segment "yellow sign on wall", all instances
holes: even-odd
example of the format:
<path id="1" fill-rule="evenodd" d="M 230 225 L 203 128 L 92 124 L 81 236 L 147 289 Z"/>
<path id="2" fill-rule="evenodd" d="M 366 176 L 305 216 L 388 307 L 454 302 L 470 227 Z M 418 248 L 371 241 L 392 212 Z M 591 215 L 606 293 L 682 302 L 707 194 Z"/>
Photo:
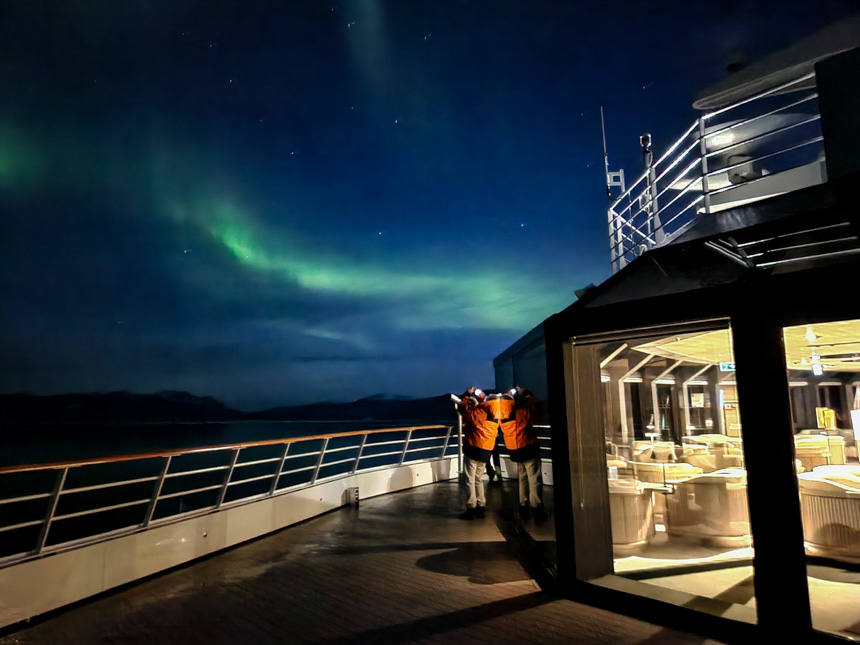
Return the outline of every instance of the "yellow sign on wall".
<path id="1" fill-rule="evenodd" d="M 817 427 L 821 429 L 836 429 L 836 424 L 835 411 L 832 409 L 824 407 L 817 407 L 816 410 Z"/>

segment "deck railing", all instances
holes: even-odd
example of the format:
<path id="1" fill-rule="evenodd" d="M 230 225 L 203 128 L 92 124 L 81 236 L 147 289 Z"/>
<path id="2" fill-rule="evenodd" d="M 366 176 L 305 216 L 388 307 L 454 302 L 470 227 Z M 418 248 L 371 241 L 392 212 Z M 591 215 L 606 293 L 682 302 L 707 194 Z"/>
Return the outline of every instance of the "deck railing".
<path id="1" fill-rule="evenodd" d="M 79 547 L 196 516 L 290 492 L 361 472 L 456 456 L 458 451 L 456 432 L 448 425 L 429 425 L 302 437 L 46 464 L 0 467 L 0 567 Z"/>
<path id="2" fill-rule="evenodd" d="M 824 181 L 823 168 L 824 156 L 814 72 L 810 73 L 699 117 L 661 157 L 654 162 L 650 150 L 646 151 L 646 171 L 610 205 L 608 215 L 611 265 L 614 273 L 649 249 L 667 244 L 680 235 L 697 217 Z"/>

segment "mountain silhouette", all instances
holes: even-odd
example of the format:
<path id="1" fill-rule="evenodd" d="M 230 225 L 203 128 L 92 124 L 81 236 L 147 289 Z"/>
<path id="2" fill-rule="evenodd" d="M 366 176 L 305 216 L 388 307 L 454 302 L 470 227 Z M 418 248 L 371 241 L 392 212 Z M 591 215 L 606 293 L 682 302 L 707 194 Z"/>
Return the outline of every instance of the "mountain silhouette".
<path id="1" fill-rule="evenodd" d="M 212 397 L 195 395 L 179 391 L 162 391 L 151 394 L 138 394 L 125 391 L 106 393 L 68 394 L 43 396 L 24 393 L 0 395 L 0 425 L 88 424 L 218 422 L 249 420 L 290 421 L 340 421 L 363 420 L 410 421 L 449 421 L 453 416 L 453 407 L 448 395 L 415 399 L 407 397 L 377 394 L 349 403 L 322 402 L 308 405 L 276 407 L 256 412 L 243 412 L 229 408 Z"/>

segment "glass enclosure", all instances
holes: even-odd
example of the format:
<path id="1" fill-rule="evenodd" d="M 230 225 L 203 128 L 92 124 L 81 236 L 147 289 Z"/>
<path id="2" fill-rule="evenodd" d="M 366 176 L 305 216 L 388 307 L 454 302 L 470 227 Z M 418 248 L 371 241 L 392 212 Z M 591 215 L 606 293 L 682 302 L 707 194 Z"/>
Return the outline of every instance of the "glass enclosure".
<path id="1" fill-rule="evenodd" d="M 591 343 L 578 338 L 573 351 L 590 352 L 590 360 L 574 358 L 574 380 L 600 379 L 593 391 L 599 392 L 601 414 L 593 416 L 596 424 L 602 422 L 606 477 L 592 477 L 582 490 L 588 495 L 608 501 L 611 542 L 611 572 L 616 586 L 620 577 L 636 582 L 635 593 L 661 598 L 711 613 L 748 622 L 756 621 L 746 475 L 730 328 L 698 330 L 690 326 L 684 331 L 619 334 L 610 342 Z M 582 442 L 596 436 L 587 421 L 574 431 L 582 436 L 571 439 Z M 590 404 L 577 393 L 577 407 Z M 579 574 L 583 579 L 598 579 L 598 574 Z"/>
<path id="2" fill-rule="evenodd" d="M 860 320 L 847 320 L 784 328 L 784 341 L 789 384 L 797 470 L 805 549 L 807 556 L 807 575 L 814 628 L 854 638 L 860 637 L 860 466 L 857 447 L 860 436 Z"/>
<path id="3" fill-rule="evenodd" d="M 544 339 L 542 335 L 532 343 L 514 354 L 495 362 L 495 384 L 498 391 L 506 391 L 518 385 L 533 393 L 537 401 L 533 422 L 541 448 L 542 502 L 548 517 L 542 520 L 531 517 L 521 518 L 521 528 L 531 539 L 537 554 L 545 566 L 551 571 L 557 571 L 557 545 L 553 515 L 555 511 L 550 430 L 547 401 L 548 395 L 546 365 L 546 352 Z M 508 505 L 507 512 L 518 515 L 518 496 L 507 495 L 496 500 L 499 505 Z M 505 458 L 504 466 L 507 476 L 515 481 L 518 477 L 517 464 Z M 508 451 L 500 434 L 497 440 L 502 455 L 507 455 Z M 490 487 L 491 493 L 497 489 Z"/>

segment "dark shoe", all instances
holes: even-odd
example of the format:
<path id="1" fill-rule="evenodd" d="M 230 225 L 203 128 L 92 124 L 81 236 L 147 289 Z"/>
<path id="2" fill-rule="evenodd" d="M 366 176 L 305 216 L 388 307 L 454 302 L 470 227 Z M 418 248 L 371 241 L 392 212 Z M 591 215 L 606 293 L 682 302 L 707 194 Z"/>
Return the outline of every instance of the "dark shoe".
<path id="1" fill-rule="evenodd" d="M 459 519 L 466 520 L 473 520 L 476 516 L 476 512 L 475 508 L 467 507 L 465 511 L 459 515 Z"/>
<path id="2" fill-rule="evenodd" d="M 524 520 L 529 518 L 531 514 L 531 508 L 527 505 L 521 505 L 519 508 L 519 514 L 520 518 Z"/>
<path id="3" fill-rule="evenodd" d="M 544 521 L 548 518 L 548 514 L 544 506 L 540 505 L 532 509 L 532 514 L 535 520 L 535 521 L 539 522 Z"/>
<path id="4" fill-rule="evenodd" d="M 481 519 L 485 518 L 485 509 L 483 506 L 479 506 L 474 509 L 474 516 L 479 519 Z"/>

